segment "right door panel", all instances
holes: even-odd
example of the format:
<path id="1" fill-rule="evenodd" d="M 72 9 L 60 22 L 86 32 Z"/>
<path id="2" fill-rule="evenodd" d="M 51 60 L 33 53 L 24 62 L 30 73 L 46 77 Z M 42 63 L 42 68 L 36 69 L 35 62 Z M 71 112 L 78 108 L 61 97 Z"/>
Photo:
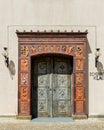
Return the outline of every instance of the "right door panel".
<path id="1" fill-rule="evenodd" d="M 53 62 L 54 61 L 53 69 L 54 67 L 53 72 L 54 70 L 53 75 L 53 87 L 52 85 L 53 89 L 53 116 L 56 117 L 64 117 L 71 116 L 72 111 L 71 102 L 71 79 L 70 68 L 71 70 L 70 66 L 71 68 L 70 64 L 70 60 L 63 58 L 54 58 Z"/>

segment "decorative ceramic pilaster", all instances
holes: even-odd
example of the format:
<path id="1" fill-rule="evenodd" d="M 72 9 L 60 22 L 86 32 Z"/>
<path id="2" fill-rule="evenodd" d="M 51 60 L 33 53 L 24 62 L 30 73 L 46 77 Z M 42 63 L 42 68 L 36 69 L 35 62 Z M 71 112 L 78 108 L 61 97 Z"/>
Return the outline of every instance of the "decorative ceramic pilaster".
<path id="1" fill-rule="evenodd" d="M 73 95 L 73 103 L 72 101 L 73 106 L 73 110 L 72 115 L 75 116 L 80 116 L 85 115 L 86 117 L 86 104 L 85 89 L 86 85 L 85 83 L 86 75 L 85 71 L 86 51 L 86 44 L 87 38 L 86 36 L 87 32 L 76 32 L 70 33 L 72 32 L 58 33 L 54 33 L 30 32 L 17 32 L 18 39 L 19 45 L 19 54 L 18 58 L 19 62 L 18 83 L 18 116 L 22 116 L 29 117 L 31 116 L 31 73 L 31 57 L 39 55 L 54 54 L 58 54 L 70 56 L 73 56 L 74 61 L 73 66 L 73 81 L 72 85 Z"/>

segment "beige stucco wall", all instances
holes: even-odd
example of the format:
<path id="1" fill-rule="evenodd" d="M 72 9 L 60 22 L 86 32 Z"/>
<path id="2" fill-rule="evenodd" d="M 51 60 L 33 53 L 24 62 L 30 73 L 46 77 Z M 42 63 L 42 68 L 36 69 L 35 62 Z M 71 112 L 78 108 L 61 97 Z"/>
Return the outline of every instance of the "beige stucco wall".
<path id="1" fill-rule="evenodd" d="M 0 0 L 0 115 L 16 115 L 18 106 L 17 104 L 18 86 L 18 43 L 16 33 L 16 29 L 23 31 L 23 30 L 30 31 L 31 29 L 35 31 L 38 30 L 48 30 L 48 31 L 52 29 L 56 31 L 56 30 L 60 29 L 61 31 L 66 30 L 71 31 L 72 29 L 75 31 L 79 30 L 83 31 L 88 30 L 88 39 L 91 52 L 88 57 L 89 61 L 89 68 L 88 73 L 92 72 L 96 72 L 94 57 L 95 57 L 95 48 L 97 43 L 97 47 L 101 48 L 101 51 L 102 55 L 99 59 L 104 63 L 103 59 L 104 55 L 104 43 L 103 45 L 104 37 L 104 7 L 103 9 L 104 4 L 104 0 L 49 0 Z M 93 79 L 94 78 L 88 75 L 89 81 L 88 85 L 89 89 L 88 91 L 89 95 L 89 115 L 104 115 L 104 101 L 103 103 L 104 95 L 104 80 L 101 80 L 97 81 Z M 2 55 L 1 54 L 5 45 L 9 48 L 9 57 L 15 64 L 16 73 L 12 80 L 9 72 L 4 63 L 4 59 Z"/>

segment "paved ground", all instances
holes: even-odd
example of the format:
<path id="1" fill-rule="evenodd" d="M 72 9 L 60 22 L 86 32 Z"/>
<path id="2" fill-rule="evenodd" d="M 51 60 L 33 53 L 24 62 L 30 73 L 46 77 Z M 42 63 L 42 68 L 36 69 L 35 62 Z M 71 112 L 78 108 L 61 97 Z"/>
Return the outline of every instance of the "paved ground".
<path id="1" fill-rule="evenodd" d="M 98 118 L 100 119 L 94 118 L 91 119 L 91 118 L 84 120 L 76 120 L 72 122 L 54 122 L 56 123 L 52 122 L 37 122 L 39 123 L 23 120 L 19 120 L 12 118 L 0 118 L 0 130 L 104 130 L 104 118 Z"/>

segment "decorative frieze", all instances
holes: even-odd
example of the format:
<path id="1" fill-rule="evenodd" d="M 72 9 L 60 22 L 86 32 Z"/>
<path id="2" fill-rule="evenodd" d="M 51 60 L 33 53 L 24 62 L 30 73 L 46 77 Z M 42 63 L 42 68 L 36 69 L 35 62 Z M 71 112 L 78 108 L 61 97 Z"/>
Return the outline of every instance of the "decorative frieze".
<path id="1" fill-rule="evenodd" d="M 25 46 L 21 45 L 20 47 L 21 51 L 20 49 L 20 55 L 21 59 L 23 57 L 28 57 L 30 55 L 35 55 L 41 53 L 55 53 L 55 52 L 59 53 L 63 53 L 69 55 L 73 55 L 74 53 L 74 49 L 75 49 L 74 45 L 69 45 L 71 46 L 67 45 L 59 45 L 56 44 L 52 45 L 29 45 Z"/>

